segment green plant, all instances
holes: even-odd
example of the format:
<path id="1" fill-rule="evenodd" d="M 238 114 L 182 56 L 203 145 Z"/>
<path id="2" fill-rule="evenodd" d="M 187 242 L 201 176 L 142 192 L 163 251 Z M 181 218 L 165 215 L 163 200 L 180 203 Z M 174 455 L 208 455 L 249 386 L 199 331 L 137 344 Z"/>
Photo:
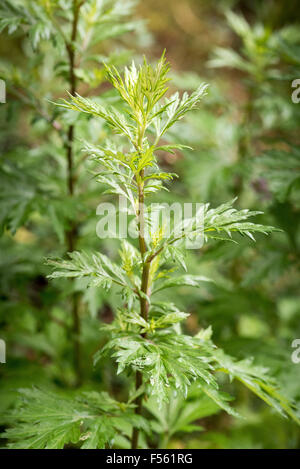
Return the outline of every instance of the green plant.
<path id="1" fill-rule="evenodd" d="M 165 237 L 164 226 L 159 225 L 155 231 L 145 231 L 151 222 L 147 203 L 153 193 L 165 188 L 164 183 L 174 176 L 159 169 L 156 153 L 159 149 L 169 152 L 182 146 L 171 143 L 161 145 L 161 139 L 172 126 L 198 105 L 206 92 L 207 85 L 201 85 L 192 95 L 175 93 L 166 99 L 169 66 L 163 56 L 154 68 L 144 60 L 143 65 L 126 68 L 123 79 L 114 67 L 106 67 L 108 78 L 120 94 L 123 104 L 120 109 L 100 105 L 77 94 L 59 106 L 104 119 L 115 133 L 114 142 L 107 141 L 106 145 L 98 146 L 85 143 L 85 149 L 100 166 L 96 174 L 100 183 L 106 185 L 112 193 L 126 196 L 131 206 L 138 235 L 138 247 L 123 240 L 120 251 L 121 264 L 114 262 L 100 252 L 71 252 L 67 260 L 49 260 L 49 264 L 55 267 L 52 278 L 86 278 L 86 286 L 110 289 L 114 285 L 121 291 L 123 302 L 111 324 L 101 326 L 108 334 L 107 344 L 95 354 L 95 365 L 108 353 L 117 362 L 117 372 L 127 374 L 131 384 L 129 402 L 121 403 L 96 393 L 60 398 L 38 391 L 26 391 L 24 400 L 11 417 L 11 428 L 6 431 L 6 437 L 19 447 L 62 447 L 69 442 L 84 447 L 102 448 L 112 445 L 118 446 L 119 437 L 131 438 L 131 447 L 145 446 L 150 429 L 144 416 L 144 403 L 155 416 L 151 401 L 155 400 L 161 408 L 179 398 L 185 400 L 191 390 L 192 383 L 195 391 L 232 415 L 237 417 L 237 413 L 229 404 L 230 396 L 219 389 L 219 373 L 241 382 L 255 394 L 280 413 L 298 421 L 292 406 L 280 393 L 273 379 L 269 377 L 266 368 L 254 365 L 250 359 L 238 361 L 226 354 L 211 341 L 212 329 L 201 330 L 193 337 L 182 332 L 180 325 L 187 316 L 172 303 L 161 300 L 158 294 L 160 290 L 181 284 L 196 286 L 206 278 L 184 274 L 174 275 L 174 268 L 186 269 L 184 258 L 184 243 L 186 239 L 192 240 L 201 234 L 205 243 L 216 240 L 233 241 L 235 233 L 253 238 L 254 233 L 271 233 L 275 228 L 250 222 L 249 218 L 260 213 L 246 210 L 236 210 L 230 201 L 212 210 L 207 203 L 202 208 L 203 219 L 199 227 L 199 213 L 182 223 L 181 231 L 174 225 L 169 235 Z M 189 427 L 198 415 L 206 415 L 203 409 L 182 420 L 182 427 L 168 423 L 170 435 Z M 151 427 L 158 432 L 164 432 L 164 426 L 157 424 Z M 207 410 L 207 415 L 216 410 Z"/>

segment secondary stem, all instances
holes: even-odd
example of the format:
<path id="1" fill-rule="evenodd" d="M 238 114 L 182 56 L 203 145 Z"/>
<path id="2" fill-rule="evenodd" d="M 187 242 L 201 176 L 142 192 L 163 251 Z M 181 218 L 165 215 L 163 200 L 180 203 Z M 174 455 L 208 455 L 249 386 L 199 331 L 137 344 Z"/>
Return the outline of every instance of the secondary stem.
<path id="1" fill-rule="evenodd" d="M 75 70 L 75 42 L 77 37 L 79 16 L 80 8 L 83 2 L 78 2 L 77 0 L 73 0 L 73 16 L 71 38 L 70 42 L 66 43 L 66 47 L 69 60 L 69 70 L 70 92 L 73 97 L 76 93 L 77 85 Z M 72 296 L 73 341 L 74 347 L 74 366 L 76 373 L 76 386 L 80 385 L 82 381 L 81 358 L 80 333 L 79 300 L 78 294 L 75 291 Z M 73 148 L 75 129 L 73 123 L 68 127 L 67 138 L 67 184 L 69 196 L 73 197 L 75 188 L 74 167 L 74 155 Z M 68 251 L 72 252 L 75 248 L 77 240 L 77 226 L 75 221 L 72 221 L 70 227 L 66 232 L 66 238 Z"/>

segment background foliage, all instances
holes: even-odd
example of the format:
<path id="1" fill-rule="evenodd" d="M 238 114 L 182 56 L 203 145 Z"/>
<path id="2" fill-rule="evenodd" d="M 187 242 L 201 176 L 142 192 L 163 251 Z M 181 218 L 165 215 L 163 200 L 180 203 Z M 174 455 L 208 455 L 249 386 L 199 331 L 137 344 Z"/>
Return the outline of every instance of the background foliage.
<path id="1" fill-rule="evenodd" d="M 92 98 L 99 105 L 111 105 L 120 110 L 120 99 L 107 82 L 103 62 L 121 69 L 134 58 L 139 63 L 144 52 L 150 62 L 157 59 L 165 47 L 172 67 L 171 91 L 193 91 L 204 81 L 210 84 L 208 95 L 198 109 L 187 115 L 184 121 L 170 129 L 169 138 L 178 144 L 192 146 L 194 150 L 179 148 L 173 156 L 164 151 L 159 152 L 159 162 L 163 170 L 181 176 L 172 182 L 172 192 L 161 192 L 158 201 L 209 202 L 213 208 L 237 196 L 236 208 L 264 211 L 256 222 L 281 228 L 282 232 L 256 236 L 256 244 L 243 237 L 238 244 L 217 242 L 207 245 L 200 251 L 188 250 L 185 262 L 191 274 L 212 278 L 214 282 L 200 282 L 196 289 L 181 282 L 162 294 L 163 301 L 175 303 L 179 310 L 190 314 L 183 325 L 186 336 L 202 333 L 207 341 L 212 337 L 215 344 L 240 360 L 237 374 L 246 379 L 251 356 L 257 366 L 269 368 L 269 372 L 280 384 L 286 398 L 300 404 L 300 366 L 291 362 L 292 340 L 300 337 L 299 258 L 299 106 L 291 101 L 291 82 L 300 76 L 299 8 L 296 2 L 271 2 L 177 0 L 161 2 L 151 0 L 140 3 L 88 1 L 80 7 L 78 35 L 71 43 L 65 38 L 72 38 L 72 2 L 27 1 L 2 2 L 0 18 L 2 32 L 0 74 L 7 84 L 7 104 L 0 104 L 1 134 L 0 213 L 1 228 L 1 294 L 0 311 L 1 337 L 7 342 L 7 364 L 0 365 L 1 423 L 6 431 L 1 442 L 16 441 L 18 446 L 39 447 L 63 447 L 65 443 L 90 447 L 105 445 L 108 437 L 116 447 L 127 447 L 132 425 L 141 429 L 141 445 L 181 448 L 297 448 L 300 444 L 299 426 L 291 420 L 284 419 L 237 382 L 222 381 L 222 389 L 235 396 L 234 407 L 245 419 L 239 419 L 222 411 L 214 401 L 193 385 L 186 397 L 176 396 L 159 411 L 152 397 L 145 402 L 145 420 L 134 414 L 134 394 L 128 377 L 116 373 L 116 366 L 108 356 L 94 369 L 92 357 L 107 341 L 107 331 L 123 302 L 114 288 L 109 292 L 94 286 L 87 288 L 86 279 L 48 281 L 51 269 L 44 262 L 45 257 L 62 257 L 70 250 L 97 250 L 116 261 L 119 247 L 116 242 L 96 238 L 96 204 L 112 198 L 90 175 L 97 163 L 84 157 L 80 138 L 95 146 L 113 138 L 110 128 L 101 120 L 54 106 L 52 102 L 72 91 L 72 83 L 82 96 Z M 70 44 L 76 50 L 74 77 L 70 71 Z M 40 441 L 32 441 L 32 431 L 38 415 Z M 71 172 L 69 154 L 70 128 L 73 128 Z M 15 428 L 15 418 L 22 408 L 23 423 Z M 228 394 L 223 395 L 223 408 L 228 406 Z M 58 418 L 56 392 L 61 396 Z M 53 436 L 50 425 L 60 429 Z"/>

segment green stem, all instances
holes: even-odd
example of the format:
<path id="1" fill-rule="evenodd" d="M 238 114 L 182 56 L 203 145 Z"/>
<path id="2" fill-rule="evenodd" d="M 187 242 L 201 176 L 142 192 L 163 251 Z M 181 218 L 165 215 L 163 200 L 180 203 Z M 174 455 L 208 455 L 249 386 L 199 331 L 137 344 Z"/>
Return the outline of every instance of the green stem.
<path id="1" fill-rule="evenodd" d="M 141 290 L 145 295 L 149 296 L 149 290 L 150 270 L 151 262 L 145 260 L 145 254 L 147 250 L 144 233 L 144 182 L 143 184 L 144 171 L 141 171 L 140 177 L 141 181 L 138 185 L 139 202 L 138 211 L 138 216 L 139 220 L 138 224 L 139 234 L 139 241 L 140 251 L 143 263 L 142 274 Z M 140 299 L 140 313 L 144 320 L 148 320 L 149 303 L 146 298 L 141 296 Z M 131 448 L 136 450 L 138 447 L 139 430 L 135 426 L 132 433 Z M 142 415 L 142 407 L 143 395 L 139 395 L 134 402 L 136 406 L 135 411 L 136 415 Z M 139 389 L 143 382 L 142 372 L 138 371 L 136 373 L 136 390 Z M 146 333 L 142 334 L 143 339 L 146 337 Z"/>

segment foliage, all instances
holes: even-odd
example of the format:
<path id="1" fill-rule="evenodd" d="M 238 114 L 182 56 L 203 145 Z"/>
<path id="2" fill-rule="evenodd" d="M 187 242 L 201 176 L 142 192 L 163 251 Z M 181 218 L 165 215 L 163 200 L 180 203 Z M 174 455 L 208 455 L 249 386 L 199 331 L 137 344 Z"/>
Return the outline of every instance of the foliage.
<path id="1" fill-rule="evenodd" d="M 290 100 L 290 82 L 299 71 L 299 35 L 295 27 L 284 24 L 273 28 L 267 14 L 252 22 L 251 15 L 226 12 L 232 48 L 217 47 L 208 65 L 218 68 L 218 77 L 208 71 L 210 88 L 195 74 L 176 74 L 172 83 L 168 79 L 169 66 L 163 57 L 154 67 L 145 60 L 135 61 L 120 74 L 117 69 L 129 59 L 130 32 L 141 28 L 141 23 L 130 19 L 133 3 L 113 1 L 36 2 L 20 1 L 2 2 L 0 20 L 2 34 L 13 46 L 21 38 L 24 56 L 0 64 L 9 92 L 0 144 L 2 155 L 0 206 L 2 231 L 1 324 L 12 355 L 6 367 L 1 367 L 1 404 L 4 444 L 16 448 L 199 447 L 296 447 L 299 439 L 299 394 L 297 368 L 290 360 L 290 344 L 298 332 L 299 296 L 298 152 L 297 129 L 299 118 L 297 107 Z M 115 200 L 115 195 L 126 197 L 138 240 L 123 240 L 118 253 L 114 242 L 95 239 L 95 205 L 101 200 Z M 174 190 L 178 201 L 207 200 L 195 215 L 178 225 L 172 220 L 168 236 L 163 225 L 151 226 L 149 201 L 174 203 Z M 192 241 L 200 235 L 203 247 L 185 251 L 186 240 Z M 80 11 L 76 39 L 71 37 L 76 12 Z M 68 148 L 72 148 L 73 167 L 68 169 Z M 41 263 L 45 255 L 54 273 Z M 185 90 L 182 94 L 174 91 L 174 82 Z M 7 390 L 22 388 L 19 397 Z M 221 67 L 236 69 L 226 76 Z M 75 135 L 70 146 L 69 133 L 72 126 Z M 37 387 L 28 389 L 29 375 Z M 79 361 L 86 363 L 83 372 L 78 368 Z M 59 99 L 68 88 L 69 98 Z M 106 79 L 114 86 L 107 92 Z M 234 98 L 227 95 L 230 84 Z M 264 431 L 270 424 L 274 432 Z"/>
<path id="2" fill-rule="evenodd" d="M 133 405 L 120 403 L 114 400 L 105 393 L 86 392 L 74 397 L 59 396 L 55 393 L 37 389 L 25 389 L 20 391 L 21 398 L 18 406 L 14 412 L 21 422 L 19 426 L 7 430 L 4 436 L 12 441 L 9 448 L 38 449 L 63 449 L 65 445 L 80 444 L 82 449 L 103 449 L 112 442 L 116 431 L 118 431 L 126 437 L 130 432 L 132 425 L 136 425 L 145 431 L 149 431 L 144 421 L 133 413 Z M 14 421 L 14 414 L 11 415 L 12 421 Z"/>
<path id="3" fill-rule="evenodd" d="M 134 401 L 137 406 L 143 394 L 156 397 L 160 403 L 168 398 L 170 387 L 186 395 L 192 381 L 197 382 L 203 392 L 228 412 L 234 414 L 227 403 L 227 399 L 218 390 L 219 386 L 212 372 L 218 370 L 229 374 L 231 378 L 237 378 L 275 409 L 282 413 L 286 412 L 297 420 L 290 405 L 276 390 L 262 368 L 252 366 L 250 361 L 236 362 L 216 348 L 212 343 L 197 336 L 193 338 L 173 329 L 173 324 L 181 321 L 185 316 L 173 306 L 169 307 L 165 304 L 163 309 L 152 303 L 151 290 L 160 268 L 165 267 L 165 262 L 161 254 L 167 245 L 177 239 L 162 239 L 158 246 L 153 238 L 147 241 L 141 228 L 143 221 L 145 191 L 153 175 L 148 168 L 157 163 L 155 152 L 165 128 L 169 127 L 195 106 L 203 94 L 203 86 L 189 98 L 186 94 L 181 100 L 171 97 L 160 105 L 160 100 L 167 90 L 165 86 L 167 67 L 163 56 L 154 69 L 146 61 L 137 69 L 135 64 L 125 71 L 124 83 L 120 75 L 114 75 L 112 69 L 108 69 L 108 77 L 129 107 L 124 109 L 125 114 L 119 114 L 113 109 L 105 109 L 79 97 L 71 98 L 71 102 L 64 101 L 63 106 L 101 117 L 129 141 L 127 152 L 119 148 L 117 155 L 113 152 L 105 152 L 104 160 L 115 160 L 117 167 L 112 169 L 110 176 L 118 181 L 125 161 L 129 176 L 123 180 L 124 191 L 130 192 L 130 199 L 134 202 L 138 219 L 140 259 L 129 265 L 125 256 L 125 268 L 114 264 L 105 256 L 98 254 L 71 253 L 68 261 L 51 261 L 57 269 L 51 277 L 88 277 L 91 285 L 109 288 L 113 282 L 126 289 L 127 307 L 119 311 L 116 321 L 107 327 L 112 335 L 106 345 L 96 356 L 95 363 L 109 351 L 118 364 L 118 373 L 135 371 L 145 387 L 144 393 Z M 204 232 L 208 240 L 211 232 L 225 231 L 229 236 L 233 230 L 251 237 L 253 232 L 272 232 L 273 228 L 244 221 L 258 212 L 237 211 L 228 203 L 216 209 L 205 207 L 204 222 Z M 154 119 L 167 123 L 156 126 L 155 144 L 150 142 L 150 127 Z M 75 438 L 73 434 L 74 428 L 68 426 L 65 430 L 68 436 L 59 440 L 58 445 Z M 131 446 L 136 447 L 139 429 L 134 426 Z M 135 252 L 128 243 L 124 246 L 130 253 Z M 141 410 L 138 405 L 136 415 L 140 417 Z M 135 312 L 140 304 L 140 313 Z M 134 276 L 134 268 L 139 272 Z M 172 286 L 171 282 L 163 287 Z M 136 391 L 140 391 L 139 384 Z"/>

